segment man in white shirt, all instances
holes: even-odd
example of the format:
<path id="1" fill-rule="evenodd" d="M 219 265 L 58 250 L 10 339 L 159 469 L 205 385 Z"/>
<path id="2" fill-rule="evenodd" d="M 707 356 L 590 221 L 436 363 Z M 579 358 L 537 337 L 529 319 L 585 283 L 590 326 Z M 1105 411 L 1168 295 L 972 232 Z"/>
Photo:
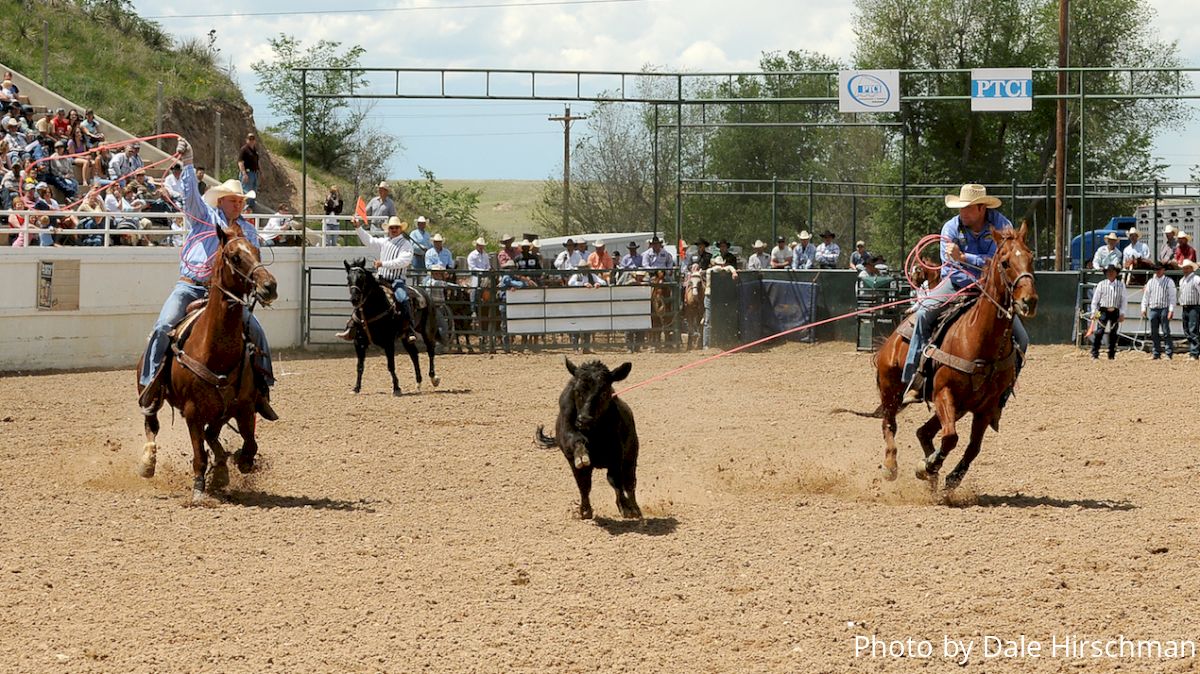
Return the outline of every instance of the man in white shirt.
<path id="1" fill-rule="evenodd" d="M 280 206 L 276 214 L 268 220 L 267 224 L 261 228 L 259 233 L 263 246 L 287 245 L 288 241 L 280 235 L 282 232 L 290 230 L 294 222 L 293 218 L 289 211 L 287 206 Z"/>
<path id="2" fill-rule="evenodd" d="M 1147 269 L 1153 267 L 1153 264 L 1148 246 L 1145 242 L 1140 242 L 1140 233 L 1136 228 L 1132 228 L 1126 233 L 1129 239 L 1129 243 L 1123 252 L 1123 267 L 1126 269 L 1133 269 L 1138 268 Z"/>
<path id="3" fill-rule="evenodd" d="M 388 284 L 392 287 L 396 307 L 406 328 L 406 339 L 410 342 L 416 342 L 416 335 L 408 296 L 405 274 L 412 263 L 413 257 L 412 243 L 405 234 L 409 225 L 393 215 L 386 223 L 386 235 L 382 237 L 374 237 L 364 228 L 362 221 L 356 221 L 356 233 L 362 244 L 372 250 L 377 256 L 374 265 L 377 278 L 383 283 Z M 351 319 L 343 332 L 336 334 L 338 338 L 352 342 L 355 324 Z"/>
<path id="4" fill-rule="evenodd" d="M 163 183 L 163 187 L 174 204 L 181 209 L 184 208 L 182 204 L 184 191 L 181 178 L 182 168 L 181 164 L 176 163 L 171 168 L 168 174 L 164 179 Z"/>
<path id="5" fill-rule="evenodd" d="M 753 254 L 747 259 L 746 269 L 759 271 L 771 268 L 772 257 L 765 252 L 766 243 L 761 240 L 756 240 L 753 245 Z"/>
<path id="6" fill-rule="evenodd" d="M 1118 325 L 1125 321 L 1126 301 L 1126 290 L 1123 282 L 1118 279 L 1120 267 L 1114 264 L 1105 269 L 1105 279 L 1097 284 L 1093 292 L 1091 304 L 1093 327 L 1093 337 L 1091 359 L 1098 360 L 1101 341 L 1106 331 L 1109 335 L 1108 348 L 1108 360 L 1115 359 Z"/>
<path id="7" fill-rule="evenodd" d="M 1186 259 L 1181 265 L 1185 273 L 1179 284 L 1178 299 L 1181 308 L 1184 333 L 1188 341 L 1190 360 L 1200 360 L 1200 276 L 1194 273 L 1197 268 L 1197 263 Z"/>
<path id="8" fill-rule="evenodd" d="M 1119 236 L 1114 232 L 1109 232 L 1104 236 L 1105 246 L 1098 248 L 1095 252 L 1092 263 L 1093 269 L 1106 269 L 1110 265 L 1114 265 L 1120 268 L 1123 262 L 1122 252 L 1118 248 Z"/>
<path id="9" fill-rule="evenodd" d="M 794 270 L 802 270 L 815 268 L 816 262 L 816 248 L 811 245 L 811 234 L 805 230 L 798 233 L 799 243 L 793 251 L 791 267 Z"/>
<path id="10" fill-rule="evenodd" d="M 565 249 L 557 255 L 554 264 L 555 269 L 566 271 L 576 269 L 578 265 L 586 261 L 585 256 L 578 251 L 576 242 L 572 239 L 568 239 L 565 243 Z"/>
<path id="11" fill-rule="evenodd" d="M 777 236 L 777 246 L 772 249 L 770 256 L 770 268 L 775 269 L 787 269 L 792 265 L 793 252 L 787 245 L 786 236 Z"/>
<path id="12" fill-rule="evenodd" d="M 1177 292 L 1173 279 L 1165 275 L 1166 264 L 1158 261 L 1155 265 L 1155 274 L 1146 282 L 1141 303 L 1141 313 L 1143 318 L 1149 318 L 1153 349 L 1152 359 L 1159 360 L 1163 351 L 1161 340 L 1165 337 L 1165 352 L 1169 360 L 1173 357 L 1173 340 L 1170 329 L 1170 322 L 1173 318 Z"/>

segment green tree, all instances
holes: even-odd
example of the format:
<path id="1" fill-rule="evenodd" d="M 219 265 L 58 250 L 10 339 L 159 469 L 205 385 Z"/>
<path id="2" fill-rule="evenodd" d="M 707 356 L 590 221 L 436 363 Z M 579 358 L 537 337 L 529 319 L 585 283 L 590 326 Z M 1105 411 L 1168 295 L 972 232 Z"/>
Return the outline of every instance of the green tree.
<path id="1" fill-rule="evenodd" d="M 444 235 L 451 250 L 464 253 L 471 249 L 471 242 L 482 234 L 477 218 L 481 191 L 465 187 L 449 191 L 437 178 L 432 171 L 419 166 L 422 180 L 407 180 L 402 195 L 398 200 L 398 211 L 411 213 L 410 222 L 421 214 L 431 220 L 431 231 Z"/>

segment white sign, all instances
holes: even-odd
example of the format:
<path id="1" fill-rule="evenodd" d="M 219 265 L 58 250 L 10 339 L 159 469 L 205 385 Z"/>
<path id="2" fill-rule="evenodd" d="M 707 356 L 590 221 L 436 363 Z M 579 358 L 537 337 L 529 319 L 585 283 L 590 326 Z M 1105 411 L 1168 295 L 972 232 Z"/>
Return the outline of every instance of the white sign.
<path id="1" fill-rule="evenodd" d="M 900 102 L 899 70 L 852 70 L 839 72 L 839 111 L 843 113 L 874 112 L 899 112 Z"/>
<path id="2" fill-rule="evenodd" d="M 971 106 L 972 111 L 1031 111 L 1033 102 L 1033 91 L 1032 70 L 1028 68 L 1010 68 L 1006 69 L 972 69 Z"/>
<path id="3" fill-rule="evenodd" d="M 651 326 L 651 287 L 644 286 L 625 286 L 510 289 L 506 297 L 507 332 L 515 334 L 541 334 L 557 332 L 578 332 L 648 330 Z"/>

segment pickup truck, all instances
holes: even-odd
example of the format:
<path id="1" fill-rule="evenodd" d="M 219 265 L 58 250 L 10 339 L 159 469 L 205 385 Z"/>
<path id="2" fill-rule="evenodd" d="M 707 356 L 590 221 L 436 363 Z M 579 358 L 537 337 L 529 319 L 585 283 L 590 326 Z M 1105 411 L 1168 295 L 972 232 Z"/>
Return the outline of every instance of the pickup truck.
<path id="1" fill-rule="evenodd" d="M 1123 250 L 1128 244 L 1127 232 L 1136 225 L 1136 218 L 1129 216 L 1118 216 L 1111 218 L 1103 228 L 1089 231 L 1072 239 L 1070 244 L 1071 258 L 1071 269 L 1089 268 L 1096 250 L 1105 245 L 1104 238 L 1109 232 L 1115 232 L 1119 237 L 1118 247 Z"/>

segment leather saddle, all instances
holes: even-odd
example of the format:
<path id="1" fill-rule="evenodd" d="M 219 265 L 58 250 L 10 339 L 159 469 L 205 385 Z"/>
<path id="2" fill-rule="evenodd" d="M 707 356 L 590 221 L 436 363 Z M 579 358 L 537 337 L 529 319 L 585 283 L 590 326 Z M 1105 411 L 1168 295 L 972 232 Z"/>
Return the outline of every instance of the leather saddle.
<path id="1" fill-rule="evenodd" d="M 971 376 L 972 388 L 977 391 L 988 378 L 1015 366 L 1017 355 L 1017 348 L 1012 349 L 1008 357 L 999 361 L 968 360 L 943 351 L 940 347 L 952 325 L 968 311 L 979 299 L 979 295 L 971 294 L 958 297 L 950 301 L 940 315 L 932 329 L 929 341 L 920 357 L 918 369 L 924 376 L 924 399 L 929 400 L 932 393 L 933 375 L 937 368 L 944 365 L 960 372 Z M 897 330 L 905 341 L 911 341 L 916 317 L 915 312 L 905 318 Z"/>
<path id="2" fill-rule="evenodd" d="M 431 303 L 426 291 L 416 286 L 410 285 L 406 285 L 406 290 L 408 294 L 413 310 L 418 311 L 424 310 Z M 385 295 L 389 301 L 395 304 L 395 297 L 393 289 L 388 285 L 381 285 Z"/>

